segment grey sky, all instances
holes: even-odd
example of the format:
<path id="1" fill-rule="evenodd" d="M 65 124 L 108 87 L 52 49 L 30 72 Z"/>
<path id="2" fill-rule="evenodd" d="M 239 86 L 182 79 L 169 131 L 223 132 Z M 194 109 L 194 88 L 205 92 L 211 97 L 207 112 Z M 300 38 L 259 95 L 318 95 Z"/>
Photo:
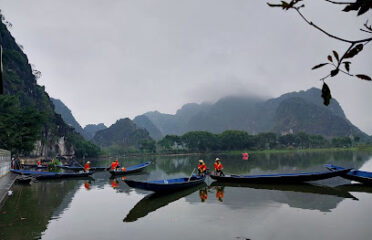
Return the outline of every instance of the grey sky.
<path id="1" fill-rule="evenodd" d="M 347 45 L 326 37 L 303 22 L 295 12 L 269 8 L 263 0 L 47 0 L 0 0 L 0 7 L 8 20 L 13 23 L 12 33 L 23 47 L 30 60 L 43 75 L 39 82 L 52 97 L 61 99 L 72 111 L 75 117 L 82 125 L 103 122 L 108 125 L 123 117 L 134 117 L 147 111 L 156 110 L 166 113 L 173 113 L 185 103 L 191 102 L 214 101 L 224 96 L 252 94 L 273 98 L 290 91 L 306 90 L 311 87 L 321 87 L 320 78 L 327 74 L 326 70 L 310 71 L 311 67 L 326 60 L 327 54 L 333 50 L 343 51 Z M 348 118 L 367 133 L 372 134 L 372 109 L 370 105 L 372 89 L 371 83 L 341 75 L 328 81 L 333 95 L 341 104 Z M 358 30 L 368 17 L 372 20 L 371 14 L 356 18 L 354 13 L 341 13 L 342 6 L 334 6 L 321 0 L 307 0 L 304 14 L 337 35 L 352 39 L 368 36 Z M 372 47 L 367 45 L 366 49 L 356 57 L 351 68 L 353 72 L 372 75 Z"/>

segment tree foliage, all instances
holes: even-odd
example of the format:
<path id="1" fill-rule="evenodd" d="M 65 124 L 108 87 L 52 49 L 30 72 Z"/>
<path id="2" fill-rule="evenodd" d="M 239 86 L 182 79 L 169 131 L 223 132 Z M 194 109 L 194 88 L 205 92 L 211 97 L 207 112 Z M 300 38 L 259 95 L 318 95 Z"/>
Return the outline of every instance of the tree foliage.
<path id="1" fill-rule="evenodd" d="M 41 138 L 41 130 L 42 126 L 45 120 L 45 116 L 44 113 L 37 111 L 36 107 L 28 106 L 21 107 L 19 99 L 17 96 L 3 95 L 0 98 L 0 137 L 0 147 L 11 151 L 13 155 L 27 154 L 33 150 L 35 141 Z"/>
<path id="2" fill-rule="evenodd" d="M 326 56 L 327 62 L 318 64 L 313 67 L 312 70 L 318 69 L 329 65 L 331 68 L 326 76 L 320 79 L 323 81 L 322 96 L 324 100 L 324 105 L 329 105 L 331 97 L 331 92 L 328 86 L 324 81 L 328 78 L 337 76 L 340 73 L 363 80 L 371 81 L 372 79 L 369 75 L 359 73 L 355 74 L 351 73 L 350 69 L 351 63 L 352 65 L 351 59 L 358 55 L 372 39 L 372 25 L 368 24 L 368 19 L 363 25 L 360 30 L 369 35 L 368 37 L 355 40 L 348 39 L 337 36 L 326 31 L 321 27 L 303 15 L 301 9 L 305 7 L 304 0 L 291 0 L 290 2 L 282 1 L 279 3 L 266 3 L 271 7 L 278 7 L 284 10 L 295 10 L 303 20 L 311 26 L 318 30 L 329 37 L 348 44 L 348 48 L 340 54 L 336 50 L 332 50 L 332 52 Z M 357 11 L 357 17 L 366 13 L 372 8 L 372 0 L 355 0 L 355 2 L 349 2 L 326 0 L 326 2 L 337 5 L 347 5 L 341 10 L 345 12 Z"/>

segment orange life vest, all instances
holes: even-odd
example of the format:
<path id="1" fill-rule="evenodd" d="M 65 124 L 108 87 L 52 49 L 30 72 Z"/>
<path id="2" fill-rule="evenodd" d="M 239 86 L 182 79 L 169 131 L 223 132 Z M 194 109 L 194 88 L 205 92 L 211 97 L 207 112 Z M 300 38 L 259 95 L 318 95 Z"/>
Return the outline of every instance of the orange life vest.
<path id="1" fill-rule="evenodd" d="M 40 159 L 37 163 L 38 166 L 42 165 Z"/>
<path id="2" fill-rule="evenodd" d="M 91 168 L 89 163 L 86 163 L 84 166 L 84 170 L 87 171 L 91 170 L 89 169 Z"/>
<path id="3" fill-rule="evenodd" d="M 111 168 L 112 170 L 116 169 L 116 168 L 118 165 L 118 163 L 116 162 L 112 162 L 111 164 Z"/>
<path id="4" fill-rule="evenodd" d="M 205 164 L 198 164 L 198 169 L 201 173 L 202 172 L 206 171 L 207 168 Z"/>
<path id="5" fill-rule="evenodd" d="M 215 172 L 216 171 L 222 171 L 223 169 L 223 167 L 221 163 L 219 162 L 218 162 L 214 163 Z"/>

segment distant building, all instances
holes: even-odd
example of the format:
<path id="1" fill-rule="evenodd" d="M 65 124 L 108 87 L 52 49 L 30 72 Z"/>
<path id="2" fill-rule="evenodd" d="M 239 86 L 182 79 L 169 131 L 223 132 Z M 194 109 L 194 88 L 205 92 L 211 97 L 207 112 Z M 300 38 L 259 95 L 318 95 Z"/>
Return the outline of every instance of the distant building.
<path id="1" fill-rule="evenodd" d="M 292 128 L 291 128 L 287 131 L 282 131 L 281 134 L 282 136 L 290 134 L 293 134 L 294 132 Z"/>

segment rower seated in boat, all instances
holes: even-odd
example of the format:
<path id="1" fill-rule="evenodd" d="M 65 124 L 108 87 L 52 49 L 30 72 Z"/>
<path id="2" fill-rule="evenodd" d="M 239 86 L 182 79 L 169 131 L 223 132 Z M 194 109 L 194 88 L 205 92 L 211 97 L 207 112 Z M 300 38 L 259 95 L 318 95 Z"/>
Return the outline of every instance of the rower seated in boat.
<path id="1" fill-rule="evenodd" d="M 89 172 L 91 168 L 90 163 L 90 161 L 87 161 L 84 166 L 84 168 L 85 172 Z"/>
<path id="2" fill-rule="evenodd" d="M 204 176 L 206 174 L 207 168 L 203 160 L 199 160 L 198 169 L 198 175 L 200 176 Z"/>
<path id="3" fill-rule="evenodd" d="M 113 162 L 112 162 L 111 166 L 111 170 L 115 170 L 119 168 L 120 168 L 118 161 L 118 159 L 117 159 Z"/>
<path id="4" fill-rule="evenodd" d="M 216 158 L 214 165 L 215 172 L 215 176 L 216 175 L 224 176 L 223 169 L 223 167 L 221 163 L 219 158 Z"/>
<path id="5" fill-rule="evenodd" d="M 42 166 L 41 160 L 38 160 L 37 162 L 37 166 Z"/>

